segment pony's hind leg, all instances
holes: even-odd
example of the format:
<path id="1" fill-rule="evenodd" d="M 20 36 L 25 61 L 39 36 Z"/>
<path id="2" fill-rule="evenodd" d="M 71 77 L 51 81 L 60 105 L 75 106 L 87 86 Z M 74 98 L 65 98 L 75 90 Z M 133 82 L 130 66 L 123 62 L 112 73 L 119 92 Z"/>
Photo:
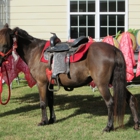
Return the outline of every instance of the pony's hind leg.
<path id="1" fill-rule="evenodd" d="M 54 96 L 53 92 L 48 90 L 48 86 L 47 89 L 47 94 L 48 106 L 50 111 L 50 115 L 49 124 L 53 124 L 56 120 L 56 117 L 54 111 L 54 106 L 53 108 L 54 102 Z M 50 88 L 53 89 L 53 85 L 51 83 Z"/>
<path id="2" fill-rule="evenodd" d="M 137 100 L 134 95 L 131 94 L 128 90 L 129 89 L 126 89 L 127 93 L 126 91 L 126 101 L 129 105 L 131 110 L 134 122 L 134 128 L 135 130 L 139 130 L 140 121 L 138 117 L 137 104 Z"/>
<path id="3" fill-rule="evenodd" d="M 113 100 L 113 98 L 112 97 L 109 89 L 107 85 L 105 86 L 101 85 L 99 86 L 98 87 L 98 88 L 104 100 L 107 107 L 108 113 L 108 120 L 107 125 L 103 130 L 103 131 L 110 132 L 112 130 L 114 130 L 114 125 L 113 124 L 114 120 L 113 115 L 113 109 L 114 111 L 113 107 L 114 109 L 113 103 L 114 105 Z"/>

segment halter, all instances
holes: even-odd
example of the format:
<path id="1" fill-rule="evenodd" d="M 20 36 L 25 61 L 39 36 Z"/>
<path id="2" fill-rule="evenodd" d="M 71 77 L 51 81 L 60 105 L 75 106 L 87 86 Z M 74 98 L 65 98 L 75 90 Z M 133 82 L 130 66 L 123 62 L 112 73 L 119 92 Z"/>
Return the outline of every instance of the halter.
<path id="1" fill-rule="evenodd" d="M 6 53 L 0 52 L 0 55 L 4 58 L 10 54 L 16 47 L 17 49 L 17 41 L 15 36 L 13 39 L 13 45 L 12 49 L 11 49 Z"/>
<path id="2" fill-rule="evenodd" d="M 1 85 L 0 88 L 0 104 L 5 105 L 9 102 L 11 95 L 10 85 L 9 78 L 5 63 L 7 62 L 3 62 L 3 65 L 5 69 L 8 83 L 8 88 L 9 92 L 8 97 L 6 101 L 7 102 L 2 102 L 2 87 Z M 15 36 L 13 39 L 13 45 L 12 49 L 11 49 L 5 54 L 2 52 L 0 52 L 0 54 L 6 61 L 5 57 L 9 56 L 9 55 L 13 50 L 14 52 L 17 47 L 17 41 Z M 1 72 L 2 68 L 0 66 L 0 84 L 2 85 L 2 70 Z"/>

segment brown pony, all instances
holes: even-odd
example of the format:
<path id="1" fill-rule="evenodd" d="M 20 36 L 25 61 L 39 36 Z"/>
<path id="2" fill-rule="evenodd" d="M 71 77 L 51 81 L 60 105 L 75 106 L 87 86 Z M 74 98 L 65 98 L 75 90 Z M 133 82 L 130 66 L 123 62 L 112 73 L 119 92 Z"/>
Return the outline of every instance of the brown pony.
<path id="1" fill-rule="evenodd" d="M 131 109 L 134 119 L 134 129 L 138 129 L 139 127 L 138 112 L 137 114 L 136 106 L 137 106 L 135 97 L 126 89 L 126 66 L 123 55 L 120 50 L 113 46 L 106 43 L 100 42 L 96 42 L 91 44 L 87 52 L 80 61 L 74 63 L 70 63 L 70 78 L 64 73 L 59 75 L 59 80 L 61 85 L 65 88 L 73 88 L 80 87 L 89 83 L 93 80 L 99 89 L 100 93 L 104 100 L 107 107 L 108 113 L 108 120 L 107 125 L 104 129 L 104 131 L 110 131 L 114 129 L 114 118 L 118 123 L 121 127 L 123 124 L 125 109 L 125 105 L 127 101 Z M 56 119 L 53 106 L 53 92 L 48 90 L 48 86 L 49 82 L 46 74 L 46 70 L 49 66 L 48 63 L 44 63 L 40 62 L 40 59 L 42 51 L 47 40 L 43 40 L 30 36 L 26 31 L 21 29 L 17 27 L 12 30 L 8 27 L 4 27 L 0 32 L 0 48 L 1 54 L 6 54 L 12 48 L 13 42 L 12 40 L 15 36 L 17 40 L 17 46 L 18 46 L 16 50 L 19 55 L 27 64 L 34 79 L 36 80 L 39 92 L 40 98 L 40 105 L 42 112 L 42 117 L 41 121 L 38 125 L 44 125 L 54 123 Z M 113 98 L 108 87 L 109 83 L 113 85 Z M 50 114 L 50 119 L 48 120 L 46 109 L 47 104 L 49 106 Z M 5 59 L 6 55 L 0 55 L 0 66 L 2 63 Z M 51 89 L 53 89 L 53 85 L 51 83 Z"/>

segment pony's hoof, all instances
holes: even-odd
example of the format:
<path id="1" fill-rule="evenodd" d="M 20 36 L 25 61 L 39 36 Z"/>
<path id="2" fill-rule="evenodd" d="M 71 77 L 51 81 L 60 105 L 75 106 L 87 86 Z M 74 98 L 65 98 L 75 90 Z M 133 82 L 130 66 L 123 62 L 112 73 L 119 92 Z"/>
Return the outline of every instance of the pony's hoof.
<path id="1" fill-rule="evenodd" d="M 42 122 L 38 123 L 38 126 L 43 126 L 48 124 L 48 122 L 46 121 L 40 121 Z"/>
<path id="2" fill-rule="evenodd" d="M 52 118 L 49 120 L 49 124 L 52 124 L 56 122 L 56 118 Z"/>
<path id="3" fill-rule="evenodd" d="M 136 122 L 133 128 L 135 129 L 133 130 L 140 130 L 139 125 L 140 127 L 140 122 L 137 123 Z"/>
<path id="4" fill-rule="evenodd" d="M 107 126 L 107 127 L 103 129 L 103 132 L 109 132 L 114 130 L 114 129 L 113 125 L 112 127 Z"/>

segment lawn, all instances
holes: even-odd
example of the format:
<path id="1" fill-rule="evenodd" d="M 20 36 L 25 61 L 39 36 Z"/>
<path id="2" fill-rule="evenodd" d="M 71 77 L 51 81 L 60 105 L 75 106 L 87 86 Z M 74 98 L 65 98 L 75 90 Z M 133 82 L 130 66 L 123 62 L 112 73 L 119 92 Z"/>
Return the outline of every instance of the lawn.
<path id="1" fill-rule="evenodd" d="M 54 106 L 57 119 L 56 123 L 52 125 L 47 125 L 42 127 L 36 126 L 40 122 L 41 116 L 41 111 L 39 105 L 39 96 L 38 91 L 36 85 L 32 88 L 28 88 L 26 81 L 22 80 L 19 85 L 14 80 L 11 98 L 9 103 L 4 106 L 0 105 L 0 140 L 129 140 L 140 140 L 140 131 L 133 131 L 133 122 L 130 110 L 128 106 L 126 108 L 124 127 L 116 130 L 109 133 L 102 133 L 102 131 L 106 125 L 107 121 L 107 110 L 104 101 L 97 89 L 94 93 L 89 86 L 86 86 L 79 88 L 74 89 L 74 91 L 70 92 L 65 91 L 62 87 L 59 91 L 55 93 L 55 99 Z M 140 86 L 132 86 L 128 88 L 137 98 L 140 102 Z M 7 95 L 8 90 L 6 85 L 4 85 L 3 97 Z M 48 114 L 49 117 L 49 111 Z"/>

